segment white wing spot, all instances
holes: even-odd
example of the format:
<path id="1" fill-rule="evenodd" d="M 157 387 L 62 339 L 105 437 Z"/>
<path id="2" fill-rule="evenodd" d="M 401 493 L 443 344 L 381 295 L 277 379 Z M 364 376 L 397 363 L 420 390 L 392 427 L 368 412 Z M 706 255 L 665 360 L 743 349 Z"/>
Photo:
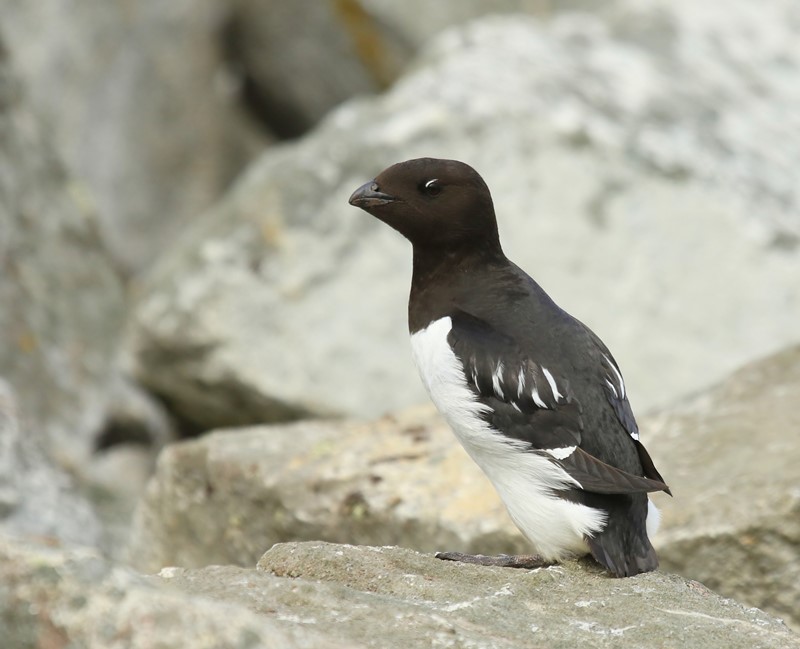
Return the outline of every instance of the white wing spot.
<path id="1" fill-rule="evenodd" d="M 615 387 L 611 381 L 607 378 L 605 380 L 606 383 L 612 391 L 615 398 L 619 398 L 618 393 Z"/>
<path id="2" fill-rule="evenodd" d="M 563 460 L 567 458 L 576 450 L 577 446 L 572 446 L 568 447 L 564 447 L 551 449 L 544 449 L 545 452 L 549 454 L 553 457 L 559 460 Z"/>
<path id="3" fill-rule="evenodd" d="M 638 432 L 632 431 L 630 433 L 631 436 L 635 441 L 639 441 L 640 437 Z"/>
<path id="4" fill-rule="evenodd" d="M 533 400 L 536 405 L 540 408 L 547 409 L 548 407 L 544 401 L 541 398 L 538 392 L 536 385 L 534 384 L 531 394 Z"/>
<path id="5" fill-rule="evenodd" d="M 620 389 L 620 398 L 624 399 L 626 394 L 624 382 L 620 372 L 615 365 L 608 356 L 604 354 L 603 357 L 608 364 L 612 371 L 616 379 Z"/>
<path id="6" fill-rule="evenodd" d="M 557 387 L 555 380 L 552 374 L 546 368 L 542 366 L 542 371 L 551 388 L 555 401 L 558 402 L 558 399 L 564 397 L 564 395 L 560 394 Z"/>
<path id="7" fill-rule="evenodd" d="M 520 398 L 523 393 L 525 385 L 525 379 L 524 368 L 520 368 L 518 375 L 518 384 L 517 397 Z"/>
<path id="8" fill-rule="evenodd" d="M 502 361 L 497 364 L 495 371 L 492 376 L 492 383 L 495 394 L 501 399 L 504 399 L 504 394 L 501 385 L 501 380 L 503 369 L 503 365 Z"/>

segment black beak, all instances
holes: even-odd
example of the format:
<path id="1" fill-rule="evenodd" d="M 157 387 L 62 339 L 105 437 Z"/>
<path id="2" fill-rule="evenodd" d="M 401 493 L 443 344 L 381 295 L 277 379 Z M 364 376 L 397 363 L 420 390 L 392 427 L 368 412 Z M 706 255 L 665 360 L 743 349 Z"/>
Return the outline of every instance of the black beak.
<path id="1" fill-rule="evenodd" d="M 349 199 L 350 204 L 363 209 L 367 209 L 373 207 L 390 203 L 396 201 L 395 197 L 378 191 L 378 184 L 374 181 L 369 181 L 353 192 Z"/>

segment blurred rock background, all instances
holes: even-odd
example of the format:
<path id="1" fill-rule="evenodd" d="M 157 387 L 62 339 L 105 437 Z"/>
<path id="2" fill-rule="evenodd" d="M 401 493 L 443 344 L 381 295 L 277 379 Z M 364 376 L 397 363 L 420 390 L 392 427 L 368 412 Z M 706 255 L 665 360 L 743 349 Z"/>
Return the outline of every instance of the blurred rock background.
<path id="1" fill-rule="evenodd" d="M 462 159 L 479 169 L 493 191 L 505 250 L 563 305 L 603 337 L 624 369 L 645 439 L 677 497 L 661 500 L 665 528 L 657 539 L 664 567 L 800 626 L 800 414 L 800 182 L 800 5 L 792 1 L 702 3 L 680 0 L 389 2 L 385 0 L 225 0 L 88 2 L 5 0 L 0 6 L 0 516 L 0 529 L 16 549 L 3 551 L 3 561 L 37 563 L 37 544 L 85 548 L 143 571 L 224 563 L 251 566 L 273 543 L 308 540 L 491 552 L 526 550 L 490 488 L 425 402 L 407 349 L 405 315 L 411 251 L 402 238 L 346 204 L 351 190 L 397 160 L 424 155 Z M 8 569 L 20 585 L 36 579 L 21 563 Z"/>

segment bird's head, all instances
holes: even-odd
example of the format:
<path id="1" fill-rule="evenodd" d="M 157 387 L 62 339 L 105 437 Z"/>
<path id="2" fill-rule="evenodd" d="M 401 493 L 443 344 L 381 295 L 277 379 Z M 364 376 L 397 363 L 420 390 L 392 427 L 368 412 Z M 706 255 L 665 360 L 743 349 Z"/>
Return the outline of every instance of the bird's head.
<path id="1" fill-rule="evenodd" d="M 484 181 L 473 168 L 459 161 L 428 158 L 421 158 L 398 163 L 384 170 L 373 180 L 359 187 L 349 198 L 350 204 L 363 209 L 401 233 L 417 248 L 460 248 L 466 246 L 496 245 L 498 241 L 497 228 L 491 195 Z"/>

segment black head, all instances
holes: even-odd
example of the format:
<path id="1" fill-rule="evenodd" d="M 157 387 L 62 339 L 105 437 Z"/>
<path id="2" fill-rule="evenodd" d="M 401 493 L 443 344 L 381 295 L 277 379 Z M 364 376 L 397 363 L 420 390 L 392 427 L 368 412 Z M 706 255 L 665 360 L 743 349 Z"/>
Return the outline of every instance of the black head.
<path id="1" fill-rule="evenodd" d="M 499 246 L 496 221 L 490 192 L 484 181 L 474 169 L 459 161 L 428 158 L 419 158 L 395 164 L 380 173 L 376 178 L 357 189 L 349 199 L 350 204 L 363 209 L 401 233 L 417 248 L 460 248 L 466 246 Z"/>

